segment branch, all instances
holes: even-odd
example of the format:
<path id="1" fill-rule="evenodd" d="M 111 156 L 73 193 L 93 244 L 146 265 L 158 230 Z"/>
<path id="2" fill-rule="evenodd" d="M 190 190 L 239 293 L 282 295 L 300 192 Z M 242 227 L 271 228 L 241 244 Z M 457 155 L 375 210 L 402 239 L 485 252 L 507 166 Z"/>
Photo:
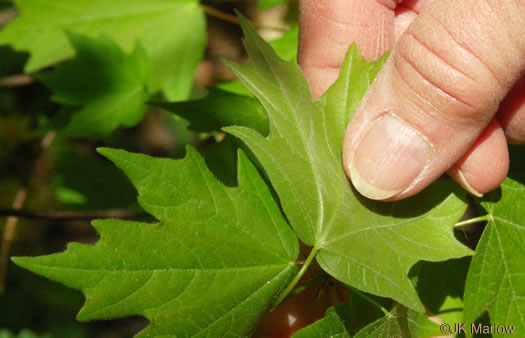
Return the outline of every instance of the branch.
<path id="1" fill-rule="evenodd" d="M 33 76 L 25 74 L 21 74 L 17 75 L 14 75 L 0 78 L 0 87 L 19 87 L 28 85 L 34 82 L 35 80 Z"/>
<path id="2" fill-rule="evenodd" d="M 148 216 L 148 213 L 137 211 L 113 209 L 114 210 L 92 211 L 81 212 L 73 211 L 39 211 L 21 210 L 5 208 L 0 208 L 0 217 L 11 217 L 13 216 L 21 218 L 32 219 L 61 220 L 80 220 L 103 219 L 113 218 L 126 219 Z"/>
<path id="3" fill-rule="evenodd" d="M 214 8 L 201 4 L 200 6 L 203 11 L 210 16 L 211 16 L 224 21 L 239 25 L 240 23 L 239 19 L 235 16 L 218 10 Z M 271 26 L 263 24 L 257 22 L 249 21 L 254 27 L 259 28 L 278 31 L 282 32 L 286 32 L 287 30 L 286 28 L 282 27 Z"/>
<path id="4" fill-rule="evenodd" d="M 5 282 L 7 275 L 7 266 L 10 247 L 12 242 L 18 221 L 18 217 L 8 217 L 6 223 L 4 231 L 2 238 L 2 245 L 0 251 L 0 295 L 4 294 L 5 288 Z M 14 201 L 12 205 L 14 210 L 21 209 L 27 197 L 28 192 L 26 188 L 21 188 L 17 193 L 15 197 Z"/>
<path id="5" fill-rule="evenodd" d="M 0 11 L 0 27 L 6 25 L 14 19 L 15 19 L 18 14 L 18 10 L 17 10 L 14 8 L 10 8 Z"/>

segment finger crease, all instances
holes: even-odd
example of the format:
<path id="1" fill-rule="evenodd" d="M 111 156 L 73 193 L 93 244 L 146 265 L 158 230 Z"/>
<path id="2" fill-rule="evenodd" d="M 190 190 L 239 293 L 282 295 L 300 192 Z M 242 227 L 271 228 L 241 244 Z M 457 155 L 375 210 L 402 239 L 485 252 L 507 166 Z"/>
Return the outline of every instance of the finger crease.
<path id="1" fill-rule="evenodd" d="M 444 29 L 449 36 L 456 44 L 467 52 L 474 58 L 478 60 L 489 72 L 491 74 L 501 90 L 503 91 L 503 86 L 501 82 L 489 65 L 486 63 L 472 52 L 472 50 L 462 43 L 455 38 L 451 31 L 434 16 L 429 12 L 425 13 L 431 18 L 440 26 Z"/>

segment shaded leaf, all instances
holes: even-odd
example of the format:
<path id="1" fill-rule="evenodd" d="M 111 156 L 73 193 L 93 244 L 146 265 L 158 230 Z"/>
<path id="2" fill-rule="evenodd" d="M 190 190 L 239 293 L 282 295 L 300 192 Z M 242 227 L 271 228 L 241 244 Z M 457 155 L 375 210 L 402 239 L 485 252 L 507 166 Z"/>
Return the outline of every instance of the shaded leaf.
<path id="1" fill-rule="evenodd" d="M 369 324 L 385 316 L 384 313 L 376 306 L 369 301 L 365 299 L 360 295 L 359 295 L 351 289 L 348 290 L 351 298 L 350 302 L 345 304 L 339 305 L 335 307 L 338 313 L 341 318 L 346 318 L 345 325 L 350 334 L 354 335 L 359 331 Z M 390 309 L 393 308 L 392 300 L 387 298 L 382 298 L 369 294 L 365 295 L 386 309 Z"/>
<path id="2" fill-rule="evenodd" d="M 446 323 L 461 323 L 463 318 L 463 296 L 466 277 L 471 258 L 468 257 L 457 259 L 453 259 L 443 262 L 420 262 L 421 267 L 418 273 L 417 291 L 427 310 L 431 313 L 437 316 Z"/>
<path id="3" fill-rule="evenodd" d="M 13 259 L 18 265 L 74 288 L 84 290 L 87 301 L 77 317 L 81 320 L 120 317 L 135 314 L 143 315 L 152 322 L 139 336 L 160 335 L 187 336 L 244 336 L 253 329 L 261 313 L 266 310 L 275 296 L 296 272 L 295 261 L 298 254 L 298 244 L 295 236 L 282 217 L 266 186 L 256 170 L 243 154 L 239 156 L 239 188 L 229 188 L 222 185 L 211 175 L 200 156 L 192 148 L 188 148 L 188 154 L 184 160 L 156 159 L 143 155 L 102 148 L 100 152 L 117 164 L 129 177 L 139 192 L 139 202 L 144 209 L 158 219 L 159 223 L 153 224 L 116 220 L 94 221 L 94 225 L 101 237 L 96 245 L 69 244 L 67 252 L 34 258 L 21 257 Z"/>
<path id="4" fill-rule="evenodd" d="M 79 35 L 69 34 L 71 43 L 77 52 L 76 58 L 57 67 L 56 71 L 39 75 L 40 79 L 53 91 L 53 100 L 68 106 L 67 110 L 72 110 L 72 116 L 64 131 L 65 136 L 98 138 L 107 136 L 120 126 L 132 127 L 143 118 L 146 110 L 145 101 L 147 97 L 145 86 L 148 80 L 150 72 L 150 67 L 148 59 L 141 47 L 138 44 L 132 54 L 127 55 L 106 35 L 94 40 Z"/>
<path id="5" fill-rule="evenodd" d="M 261 101 L 270 118 L 270 134 L 266 137 L 252 129 L 241 127 L 229 127 L 223 129 L 243 140 L 262 164 L 279 196 L 284 211 L 292 226 L 302 241 L 318 250 L 317 261 L 325 271 L 345 283 L 367 292 L 385 297 L 390 297 L 411 308 L 422 312 L 423 308 L 407 276 L 410 267 L 419 260 L 438 261 L 470 254 L 470 250 L 462 245 L 453 236 L 453 226 L 465 210 L 464 194 L 449 181 L 440 181 L 415 198 L 395 203 L 387 203 L 367 200 L 354 191 L 345 176 L 341 161 L 341 155 L 344 132 L 356 106 L 387 57 L 372 63 L 365 61 L 360 55 L 355 45 L 351 47 L 344 61 L 339 79 L 319 101 L 312 102 L 307 83 L 297 63 L 282 61 L 267 44 L 243 21 L 245 45 L 251 60 L 245 65 L 229 65 L 245 86 Z"/>
<path id="6" fill-rule="evenodd" d="M 260 0 L 259 2 L 258 9 L 261 10 L 265 10 L 270 9 L 279 5 L 287 2 L 287 0 Z"/>
<path id="7" fill-rule="evenodd" d="M 113 208 L 123 208 L 128 207 L 136 202 L 136 191 L 121 171 L 96 154 L 78 151 L 62 138 L 55 138 L 52 148 L 55 158 L 53 172 L 53 184 L 57 197 L 60 202 L 86 210 L 97 210 Z"/>
<path id="8" fill-rule="evenodd" d="M 190 122 L 189 129 L 200 132 L 209 132 L 218 131 L 225 126 L 239 125 L 252 128 L 263 134 L 268 133 L 268 119 L 263 107 L 256 99 L 244 95 L 240 95 L 213 87 L 209 87 L 207 96 L 201 99 L 189 101 L 171 103 L 163 102 L 155 102 L 154 105 L 175 113 Z"/>
<path id="9" fill-rule="evenodd" d="M 28 329 L 24 329 L 22 330 L 17 334 L 15 334 L 6 329 L 0 329 L 0 338 L 51 338 L 52 336 L 47 334 L 43 335 L 40 335 L 35 333 Z"/>
<path id="10" fill-rule="evenodd" d="M 429 320 L 425 315 L 418 313 L 403 306 L 396 306 L 396 308 L 392 311 L 390 316 L 386 316 L 372 323 L 363 329 L 354 336 L 356 338 L 379 337 L 419 337 L 442 336 L 439 325 Z"/>
<path id="11" fill-rule="evenodd" d="M 324 318 L 305 328 L 299 331 L 293 335 L 293 338 L 325 337 L 333 337 L 350 338 L 351 336 L 345 327 L 344 319 L 340 317 L 334 308 L 328 309 Z"/>
<path id="12" fill-rule="evenodd" d="M 69 0 L 25 0 L 16 2 L 21 14 L 18 18 L 0 31 L 0 44 L 10 44 L 16 50 L 30 52 L 31 56 L 25 68 L 26 72 L 34 72 L 43 68 L 72 57 L 74 52 L 73 48 L 69 45 L 65 32 L 84 34 L 94 37 L 104 32 L 111 35 L 124 50 L 129 53 L 139 40 L 152 61 L 153 71 L 149 83 L 149 88 L 152 93 L 162 89 L 168 97 L 173 100 L 186 98 L 191 88 L 195 70 L 203 54 L 205 43 L 205 20 L 197 0 L 139 0 L 117 1 L 93 0 L 77 0 L 73 3 Z"/>
<path id="13" fill-rule="evenodd" d="M 477 246 L 469 271 L 466 282 L 464 299 L 465 307 L 465 321 L 472 324 L 484 311 L 488 311 L 492 324 L 514 326 L 515 332 L 525 332 L 525 205 L 520 203 L 525 195 L 525 165 L 523 160 L 525 153 L 522 148 L 511 148 L 511 166 L 509 175 L 499 189 L 486 195 L 481 201 L 490 219 Z"/>

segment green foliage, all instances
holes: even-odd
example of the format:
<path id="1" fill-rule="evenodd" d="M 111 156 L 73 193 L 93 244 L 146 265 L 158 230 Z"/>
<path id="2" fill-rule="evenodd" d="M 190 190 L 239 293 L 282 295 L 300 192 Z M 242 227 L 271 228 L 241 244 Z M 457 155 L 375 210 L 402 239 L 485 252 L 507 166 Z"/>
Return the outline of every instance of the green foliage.
<path id="1" fill-rule="evenodd" d="M 153 67 L 149 87 L 151 93 L 161 90 L 171 99 L 185 99 L 191 89 L 194 72 L 203 53 L 205 42 L 205 26 L 204 17 L 197 0 L 137 0 L 117 1 L 95 0 L 75 0 L 74 4 L 69 0 L 26 0 L 15 2 L 22 13 L 15 21 L 0 31 L 0 44 L 9 44 L 17 50 L 30 52 L 31 56 L 25 68 L 26 72 L 31 73 L 74 56 L 74 50 L 68 41 L 66 31 L 95 37 L 103 33 L 110 34 L 126 52 L 132 51 L 138 40 L 151 59 Z"/>
<path id="2" fill-rule="evenodd" d="M 27 329 L 22 330 L 17 334 L 15 334 L 5 329 L 0 329 L 0 338 L 51 338 L 51 336 L 49 335 L 39 335 L 32 332 L 31 330 Z"/>
<path id="3" fill-rule="evenodd" d="M 294 334 L 293 338 L 323 337 L 331 337 L 350 338 L 351 336 L 345 327 L 345 323 L 344 319 L 340 317 L 334 308 L 328 309 L 324 318 L 305 328 Z"/>
<path id="4" fill-rule="evenodd" d="M 272 47 L 277 55 L 281 58 L 287 61 L 293 60 L 297 60 L 297 50 L 299 34 L 299 26 L 295 26 L 283 34 L 280 38 L 270 41 L 269 43 Z M 239 80 L 233 80 L 235 81 L 226 82 L 219 84 L 217 87 L 221 89 L 235 93 L 241 95 L 251 96 L 251 93 L 243 86 Z"/>
<path id="5" fill-rule="evenodd" d="M 143 0 L 113 1 L 17 0 L 20 16 L 0 31 L 0 55 L 7 61 L 0 66 L 1 75 L 17 74 L 28 56 L 25 71 L 32 73 L 52 91 L 52 99 L 61 104 L 66 126 L 48 150 L 52 155 L 37 167 L 52 167 L 52 188 L 62 203 L 84 209 L 128 208 L 135 203 L 137 189 L 139 206 L 150 215 L 139 221 L 109 219 L 92 222 L 101 239 L 95 244 L 70 243 L 64 252 L 45 256 L 13 258 L 15 264 L 84 293 L 87 301 L 76 318 L 82 321 L 140 315 L 151 321 L 139 336 L 247 336 L 253 333 L 261 317 L 300 284 L 303 289 L 322 282 L 323 278 L 302 279 L 310 272 L 327 273 L 346 285 L 345 305 L 331 299 L 325 317 L 296 333 L 294 337 L 440 336 L 439 327 L 428 319 L 426 313 L 437 314 L 445 323 L 474 322 L 487 312 L 492 323 L 515 326 L 515 332 L 525 331 L 525 262 L 524 151 L 513 147 L 511 172 L 500 189 L 475 202 L 485 210 L 488 223 L 474 254 L 456 239 L 453 229 L 468 205 L 465 192 L 450 180 L 442 179 L 409 200 L 392 203 L 371 201 L 358 195 L 346 178 L 340 160 L 345 129 L 360 101 L 389 55 L 371 63 L 364 60 L 354 44 L 349 49 L 336 82 L 319 100 L 312 102 L 308 85 L 297 63 L 298 26 L 268 44 L 241 18 L 249 60 L 244 66 L 228 63 L 239 79 L 208 89 L 207 97 L 186 101 L 204 48 L 205 22 L 198 0 Z M 132 187 L 119 170 L 95 156 L 95 143 L 142 150 L 124 139 L 117 141 L 121 134 L 137 132 L 141 128 L 114 133 L 121 127 L 132 127 L 143 119 L 149 101 L 186 119 L 189 123 L 173 115 L 162 124 L 184 144 L 194 140 L 187 129 L 201 133 L 198 152 L 190 145 L 183 160 L 160 158 L 103 147 L 98 150 L 130 178 Z M 47 116 L 38 106 L 45 88 L 23 95 L 10 89 L 0 91 L 0 108 L 11 111 L 0 119 L 0 157 L 7 159 L 1 170 L 11 170 L 11 156 L 52 127 L 37 120 Z M 0 313 L 5 321 L 25 310 L 13 306 L 22 289 L 1 300 Z M 62 301 L 57 291 L 43 288 L 49 303 L 65 311 L 78 303 Z M 1 184 L 3 204 L 10 205 L 20 183 Z M 31 115 L 17 115 L 17 96 L 30 98 Z M 73 326 L 58 332 L 79 336 L 88 332 Z M 260 1 L 259 8 L 269 8 L 286 1 Z M 299 254 L 299 240 L 309 248 Z M 67 137 L 88 137 L 74 143 Z M 178 157 L 175 149 L 166 156 Z M 19 321 L 16 330 L 27 326 Z M 48 253 L 60 250 L 37 249 Z M 16 336 L 6 330 L 1 335 Z"/>
<path id="6" fill-rule="evenodd" d="M 63 131 L 66 136 L 99 138 L 106 137 L 121 125 L 128 127 L 133 126 L 143 119 L 146 109 L 145 102 L 147 98 L 146 85 L 150 76 L 151 65 L 143 49 L 138 44 L 131 55 L 126 55 L 106 34 L 95 40 L 74 34 L 68 34 L 69 39 L 76 52 L 75 59 L 58 66 L 55 72 L 39 74 L 40 80 L 53 91 L 53 98 L 56 102 L 64 104 L 71 113 L 71 119 Z"/>
<path id="7" fill-rule="evenodd" d="M 458 258 L 442 262 L 420 262 L 418 267 L 416 267 L 412 270 L 417 270 L 417 287 L 418 293 L 423 303 L 429 312 L 438 316 L 446 323 L 461 323 L 463 320 L 463 297 L 466 277 L 471 257 Z"/>
<path id="8" fill-rule="evenodd" d="M 268 120 L 267 115 L 260 103 L 252 97 L 237 94 L 217 88 L 209 87 L 207 96 L 201 99 L 189 101 L 170 103 L 155 103 L 155 105 L 177 114 L 190 122 L 189 129 L 199 132 L 210 132 L 219 131 L 224 127 L 234 125 L 240 125 L 249 127 L 258 131 L 263 134 L 268 133 Z"/>
<path id="9" fill-rule="evenodd" d="M 525 194 L 525 164 L 523 160 L 525 153 L 522 149 L 513 148 L 511 155 L 512 164 L 509 175 L 498 190 L 486 195 L 480 203 L 485 209 L 489 218 L 487 226 L 478 245 L 471 264 L 465 287 L 465 318 L 466 322 L 472 322 L 485 311 L 488 311 L 492 322 L 501 325 L 509 325 L 514 326 L 516 332 L 524 332 L 525 327 L 525 206 L 521 202 Z"/>
<path id="10" fill-rule="evenodd" d="M 442 335 L 439 326 L 427 319 L 425 315 L 406 308 L 403 306 L 398 306 L 391 312 L 390 316 L 386 316 L 372 323 L 353 336 L 357 338 L 378 337 L 409 337 L 413 336 L 418 337 L 423 337 L 438 336 Z"/>
<path id="11" fill-rule="evenodd" d="M 422 314 L 406 308 L 402 306 L 397 306 L 390 314 L 370 324 L 357 333 L 353 337 L 365 338 L 370 337 L 420 337 L 439 336 L 441 333 L 438 325 L 430 321 Z M 322 337 L 334 337 L 347 338 L 352 337 L 351 333 L 348 329 L 352 319 L 345 316 L 344 305 L 334 308 L 328 309 L 325 317 L 306 328 L 301 330 L 294 335 L 293 338 Z"/>
<path id="12" fill-rule="evenodd" d="M 139 202 L 144 209 L 158 219 L 160 223 L 152 224 L 114 220 L 92 222 L 102 238 L 95 246 L 70 243 L 67 252 L 36 258 L 16 258 L 14 262 L 25 268 L 85 292 L 87 301 L 77 318 L 81 320 L 111 318 L 140 313 L 150 320 L 151 324 L 141 335 L 171 335 L 176 336 L 205 335 L 218 336 L 247 334 L 254 326 L 261 314 L 296 271 L 294 263 L 298 253 L 297 239 L 282 217 L 265 184 L 257 172 L 244 155 L 239 156 L 239 188 L 228 188 L 219 183 L 209 172 L 202 159 L 192 148 L 188 148 L 187 157 L 183 160 L 155 159 L 142 155 L 107 149 L 99 150 L 126 173 L 139 192 Z"/>
<path id="13" fill-rule="evenodd" d="M 57 138 L 51 147 L 55 157 L 53 183 L 58 200 L 67 205 L 73 206 L 77 209 L 96 210 L 115 208 L 124 208 L 136 203 L 136 192 L 124 174 L 113 165 L 109 163 L 95 153 L 91 154 L 82 154 L 62 138 Z"/>
<path id="14" fill-rule="evenodd" d="M 264 10 L 272 8 L 276 6 L 287 2 L 287 0 L 260 0 L 258 8 L 261 10 Z"/>
<path id="15" fill-rule="evenodd" d="M 251 61 L 243 66 L 231 65 L 234 72 L 248 89 L 261 101 L 270 117 L 270 132 L 267 138 L 256 131 L 245 127 L 231 127 L 223 129 L 244 141 L 262 164 L 279 196 L 284 212 L 300 239 L 318 251 L 316 258 L 322 268 L 336 278 L 361 290 L 394 299 L 418 311 L 424 310 L 407 276 L 410 267 L 419 260 L 437 261 L 469 255 L 470 251 L 454 239 L 452 229 L 465 210 L 465 203 L 454 194 L 448 193 L 455 188 L 446 182 L 439 182 L 417 197 L 417 203 L 412 199 L 396 203 L 373 202 L 366 200 L 353 191 L 344 174 L 340 157 L 345 128 L 357 104 L 385 60 L 369 63 L 362 58 L 354 45 L 347 54 L 340 77 L 323 98 L 312 103 L 306 80 L 296 63 L 283 61 L 273 51 L 248 25 L 244 24 L 246 48 Z"/>

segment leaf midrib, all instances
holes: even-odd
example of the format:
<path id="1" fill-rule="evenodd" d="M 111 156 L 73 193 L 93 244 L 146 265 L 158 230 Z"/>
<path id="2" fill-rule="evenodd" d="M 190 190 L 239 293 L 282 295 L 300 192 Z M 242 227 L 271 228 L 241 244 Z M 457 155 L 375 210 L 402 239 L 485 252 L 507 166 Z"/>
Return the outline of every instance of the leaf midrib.
<path id="1" fill-rule="evenodd" d="M 105 268 L 82 268 L 66 267 L 42 264 L 33 264 L 30 266 L 37 266 L 43 268 L 60 270 L 83 271 L 91 271 L 111 273 L 143 273 L 164 272 L 168 272 L 191 271 L 198 272 L 196 271 L 209 272 L 220 272 L 257 269 L 270 268 L 282 266 L 283 267 L 287 267 L 293 265 L 294 262 L 290 261 L 286 263 L 266 264 L 262 264 L 250 266 L 228 267 L 206 268 L 172 268 L 174 267 L 166 268 L 144 269 L 124 269 L 112 270 Z"/>

